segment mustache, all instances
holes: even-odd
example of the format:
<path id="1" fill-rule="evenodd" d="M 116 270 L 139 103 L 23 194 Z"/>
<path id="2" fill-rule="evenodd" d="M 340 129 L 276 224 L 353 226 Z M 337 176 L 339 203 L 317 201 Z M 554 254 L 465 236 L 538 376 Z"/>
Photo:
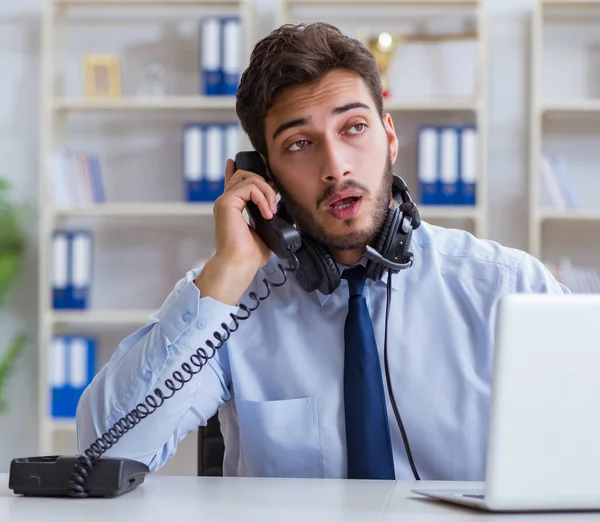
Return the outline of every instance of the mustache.
<path id="1" fill-rule="evenodd" d="M 321 205 L 322 203 L 326 201 L 332 196 L 336 193 L 344 190 L 352 188 L 357 189 L 369 194 L 369 190 L 365 186 L 358 182 L 354 180 L 349 180 L 341 184 L 335 186 L 331 185 L 325 189 L 321 196 L 317 200 L 317 210 Z"/>

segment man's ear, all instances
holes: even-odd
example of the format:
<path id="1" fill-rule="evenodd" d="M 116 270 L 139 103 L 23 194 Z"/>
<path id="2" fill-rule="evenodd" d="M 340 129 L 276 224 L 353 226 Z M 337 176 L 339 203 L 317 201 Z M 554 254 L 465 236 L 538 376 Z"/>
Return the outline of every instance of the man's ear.
<path id="1" fill-rule="evenodd" d="M 390 158 L 393 165 L 397 159 L 399 147 L 398 139 L 396 135 L 392 118 L 390 114 L 387 113 L 383 115 L 383 122 L 384 128 L 388 139 L 390 154 Z"/>

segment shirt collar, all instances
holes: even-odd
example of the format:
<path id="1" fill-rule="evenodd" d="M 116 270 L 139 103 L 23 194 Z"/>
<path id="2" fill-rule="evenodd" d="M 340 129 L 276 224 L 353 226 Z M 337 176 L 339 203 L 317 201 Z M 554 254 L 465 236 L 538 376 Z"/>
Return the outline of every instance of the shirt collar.
<path id="1" fill-rule="evenodd" d="M 317 290 L 315 292 L 318 298 L 321 305 L 325 304 L 333 294 L 324 294 Z M 377 285 L 387 285 L 388 277 L 388 272 L 385 270 L 380 279 L 374 282 Z M 395 291 L 399 289 L 399 277 L 392 277 L 392 287 Z M 351 266 L 340 264 L 342 263 L 336 263 L 341 275 L 341 273 L 346 269 L 351 268 Z M 366 267 L 367 259 L 364 255 L 354 266 L 361 265 Z M 334 291 L 334 293 L 340 291 L 340 287 Z"/>
<path id="2" fill-rule="evenodd" d="M 261 268 L 261 270 L 269 280 L 280 282 L 282 278 L 281 272 L 278 266 L 280 263 L 285 267 L 286 264 L 282 262 L 283 261 L 273 254 L 270 258 L 266 265 Z M 325 294 L 317 290 L 314 293 L 316 294 L 320 304 L 324 305 L 333 294 Z M 374 283 L 378 285 L 386 285 L 388 278 L 388 272 L 385 270 L 380 279 Z M 392 277 L 392 289 L 398 291 L 400 283 L 399 277 Z M 350 268 L 350 266 L 335 262 L 341 274 L 345 269 Z M 351 266 L 361 265 L 366 266 L 367 258 L 363 256 L 356 264 Z M 294 277 L 291 272 L 287 272 L 286 276 L 290 278 Z M 334 292 L 334 293 L 340 291 L 340 286 Z"/>

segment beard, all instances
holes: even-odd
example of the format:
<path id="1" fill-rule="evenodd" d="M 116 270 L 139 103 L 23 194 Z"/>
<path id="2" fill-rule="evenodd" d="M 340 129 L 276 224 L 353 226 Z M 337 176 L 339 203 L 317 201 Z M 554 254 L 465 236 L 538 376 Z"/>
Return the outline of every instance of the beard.
<path id="1" fill-rule="evenodd" d="M 322 224 L 318 223 L 312 214 L 305 208 L 297 203 L 279 184 L 276 180 L 276 175 L 272 176 L 274 184 L 279 191 L 287 209 L 295 221 L 297 228 L 331 249 L 340 250 L 352 250 L 361 249 L 373 242 L 385 220 L 392 196 L 392 188 L 393 172 L 389 150 L 387 157 L 381 184 L 372 201 L 371 218 L 371 224 L 360 230 L 352 230 L 357 218 L 351 218 L 343 221 L 347 232 L 334 234 L 328 231 Z M 317 207 L 335 193 L 348 188 L 356 188 L 368 194 L 368 189 L 356 181 L 350 180 L 338 186 L 331 186 L 327 188 L 318 200 Z"/>

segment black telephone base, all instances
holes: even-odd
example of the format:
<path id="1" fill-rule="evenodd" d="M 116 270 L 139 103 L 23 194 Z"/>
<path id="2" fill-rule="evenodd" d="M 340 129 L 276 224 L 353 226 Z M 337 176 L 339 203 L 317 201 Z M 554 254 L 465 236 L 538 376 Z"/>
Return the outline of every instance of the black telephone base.
<path id="1" fill-rule="evenodd" d="M 22 458 L 16 458 L 11 461 L 9 480 L 9 487 L 16 495 L 50 497 L 69 497 L 69 488 L 68 484 L 72 472 L 78 462 L 78 455 L 69 456 L 45 456 Z M 142 484 L 149 469 L 145 464 L 131 459 L 103 457 L 98 460 L 93 467 L 85 483 L 85 489 L 88 497 L 115 497 L 132 490 Z"/>

